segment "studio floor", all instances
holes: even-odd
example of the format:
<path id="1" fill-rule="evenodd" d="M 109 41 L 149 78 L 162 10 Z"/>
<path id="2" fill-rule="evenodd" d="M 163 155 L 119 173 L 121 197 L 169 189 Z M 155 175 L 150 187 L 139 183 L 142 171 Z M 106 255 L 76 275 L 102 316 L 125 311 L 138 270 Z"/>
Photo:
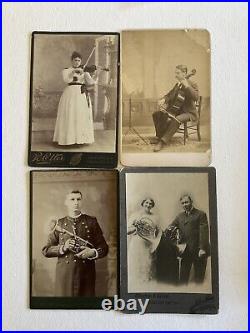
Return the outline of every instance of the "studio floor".
<path id="1" fill-rule="evenodd" d="M 94 127 L 95 129 L 94 134 L 95 142 L 89 145 L 85 144 L 81 145 L 68 145 L 60 146 L 53 142 L 53 136 L 55 125 L 55 118 L 46 118 L 42 119 L 36 118 L 32 122 L 32 151 L 61 152 L 115 152 L 115 141 L 116 135 L 115 130 L 106 130 L 98 128 L 98 124 L 94 123 Z"/>
<path id="2" fill-rule="evenodd" d="M 86 145 L 88 144 L 78 145 L 60 146 L 55 143 L 51 141 L 42 142 L 42 137 L 39 142 L 32 142 L 32 151 L 44 151 L 48 152 L 52 151 L 65 152 L 65 151 L 70 152 L 115 152 L 115 130 L 95 130 L 94 135 L 96 141 L 92 144 Z"/>
<path id="3" fill-rule="evenodd" d="M 182 133 L 176 133 L 171 140 L 169 145 L 164 146 L 161 152 L 193 152 L 197 153 L 209 151 L 210 147 L 210 139 L 209 126 L 204 124 L 201 128 L 201 141 L 198 141 L 197 134 L 190 135 L 184 146 L 184 137 Z M 128 127 L 123 127 L 123 141 L 122 146 L 123 152 L 129 153 L 148 152 L 153 151 L 154 145 L 150 144 L 149 139 L 155 135 L 154 128 L 151 126 L 143 127 L 139 126 L 134 128 L 140 135 L 144 140 L 143 140 L 135 133 L 131 130 L 129 131 Z"/>

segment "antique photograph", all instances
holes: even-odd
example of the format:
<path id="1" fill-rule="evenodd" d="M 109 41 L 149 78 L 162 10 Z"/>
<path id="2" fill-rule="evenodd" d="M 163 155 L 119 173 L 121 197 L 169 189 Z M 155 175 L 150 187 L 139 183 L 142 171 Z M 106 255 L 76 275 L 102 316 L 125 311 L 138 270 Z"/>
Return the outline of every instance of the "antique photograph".
<path id="1" fill-rule="evenodd" d="M 117 175 L 117 171 L 66 170 L 68 171 L 32 171 L 31 176 L 31 301 L 31 308 L 55 308 L 64 306 L 86 308 L 100 307 L 99 297 L 111 297 L 117 294 Z M 86 301 L 92 298 L 92 303 Z M 81 301 L 74 300 L 81 298 Z"/>
<path id="2" fill-rule="evenodd" d="M 122 115 L 122 149 L 121 161 L 125 166 L 209 166 L 211 157 L 210 86 L 210 38 L 208 30 L 149 30 L 127 31 L 122 32 L 121 39 L 122 47 L 121 51 L 122 105 L 121 109 Z"/>
<path id="3" fill-rule="evenodd" d="M 83 155 L 105 153 L 108 160 L 116 154 L 117 138 L 118 80 L 119 52 L 119 33 L 67 33 L 33 32 L 32 37 L 30 107 L 30 150 L 29 163 L 34 166 L 38 165 L 45 166 L 87 166 Z M 63 161 L 59 158 L 48 158 L 53 153 L 64 157 Z M 99 163 L 104 159 L 103 165 L 111 163 L 105 161 L 105 157 L 101 156 Z M 74 161 L 70 163 L 71 159 L 67 157 L 71 157 Z M 78 159 L 73 157 L 78 155 Z"/>
<path id="4" fill-rule="evenodd" d="M 214 169 L 201 168 L 197 171 L 186 171 L 181 168 L 176 172 L 175 170 L 169 171 L 151 168 L 142 168 L 137 171 L 130 170 L 127 174 L 125 169 L 124 179 L 126 191 L 125 198 L 126 204 L 123 205 L 125 212 L 121 212 L 125 220 L 126 225 L 121 232 L 123 245 L 121 251 L 125 251 L 122 256 L 122 261 L 126 259 L 126 263 L 123 272 L 122 284 L 123 288 L 127 287 L 126 293 L 130 294 L 186 294 L 186 298 L 191 294 L 202 295 L 206 298 L 212 295 L 218 283 L 217 276 L 217 235 L 216 206 L 215 189 L 211 187 L 215 173 Z"/>

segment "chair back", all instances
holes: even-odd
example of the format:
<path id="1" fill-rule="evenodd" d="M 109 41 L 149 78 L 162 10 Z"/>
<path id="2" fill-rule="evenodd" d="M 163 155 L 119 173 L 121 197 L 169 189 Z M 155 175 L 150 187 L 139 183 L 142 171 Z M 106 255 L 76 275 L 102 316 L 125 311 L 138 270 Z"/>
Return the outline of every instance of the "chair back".
<path id="1" fill-rule="evenodd" d="M 199 97 L 195 104 L 196 104 L 196 108 L 198 113 L 198 119 L 200 119 L 201 110 L 202 100 L 202 96 L 199 96 Z"/>

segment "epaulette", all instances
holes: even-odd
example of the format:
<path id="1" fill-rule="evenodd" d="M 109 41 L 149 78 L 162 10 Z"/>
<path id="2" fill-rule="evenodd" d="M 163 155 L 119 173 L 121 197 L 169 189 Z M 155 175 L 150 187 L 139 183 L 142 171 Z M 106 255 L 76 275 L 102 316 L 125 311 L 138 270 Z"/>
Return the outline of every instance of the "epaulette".
<path id="1" fill-rule="evenodd" d="M 49 231 L 52 232 L 55 230 L 57 223 L 58 225 L 58 220 L 54 219 L 53 218 L 50 222 L 49 227 Z"/>

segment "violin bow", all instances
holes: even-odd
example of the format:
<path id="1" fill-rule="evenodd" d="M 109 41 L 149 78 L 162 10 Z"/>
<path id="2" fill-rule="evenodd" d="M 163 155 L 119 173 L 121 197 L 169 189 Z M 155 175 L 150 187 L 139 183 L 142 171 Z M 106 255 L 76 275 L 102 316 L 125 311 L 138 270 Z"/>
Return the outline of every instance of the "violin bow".
<path id="1" fill-rule="evenodd" d="M 94 46 L 88 58 L 87 59 L 86 63 L 83 65 L 83 69 L 84 68 L 86 67 L 94 52 L 96 48 L 96 46 Z"/>

